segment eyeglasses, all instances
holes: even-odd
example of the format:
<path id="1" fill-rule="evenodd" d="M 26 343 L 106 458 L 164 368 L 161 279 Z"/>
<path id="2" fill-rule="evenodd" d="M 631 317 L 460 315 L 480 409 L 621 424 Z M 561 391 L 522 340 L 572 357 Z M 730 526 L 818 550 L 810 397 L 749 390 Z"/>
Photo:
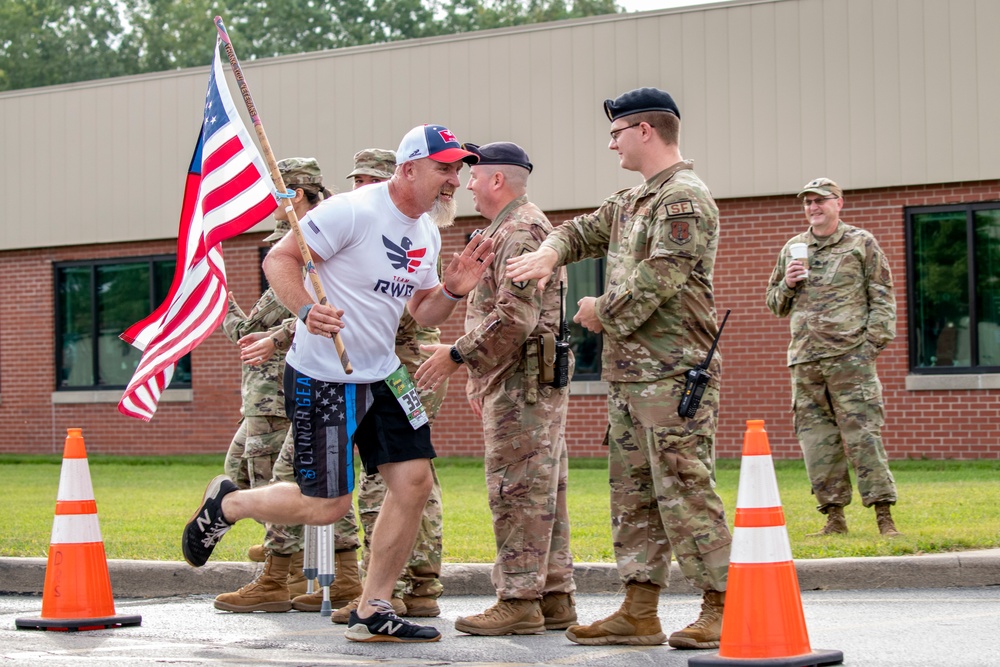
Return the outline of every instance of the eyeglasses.
<path id="1" fill-rule="evenodd" d="M 614 130 L 609 133 L 611 137 L 612 141 L 618 142 L 617 141 L 619 135 L 626 130 L 639 126 L 642 123 L 640 122 L 620 128 Z"/>
<path id="2" fill-rule="evenodd" d="M 805 207 L 809 207 L 815 204 L 822 206 L 822 203 L 828 200 L 837 199 L 838 197 L 834 195 L 825 197 L 809 198 L 803 199 L 803 203 Z"/>

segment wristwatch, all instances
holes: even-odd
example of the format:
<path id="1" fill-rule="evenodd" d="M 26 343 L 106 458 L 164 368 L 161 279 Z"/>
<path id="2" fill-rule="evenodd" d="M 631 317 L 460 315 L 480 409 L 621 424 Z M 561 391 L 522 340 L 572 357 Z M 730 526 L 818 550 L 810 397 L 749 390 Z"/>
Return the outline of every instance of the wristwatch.
<path id="1" fill-rule="evenodd" d="M 458 351 L 456 346 L 452 346 L 449 352 L 451 360 L 457 364 L 463 364 L 464 360 Z"/>
<path id="2" fill-rule="evenodd" d="M 313 303 L 309 303 L 300 308 L 297 315 L 300 320 L 305 324 L 310 311 L 315 304 Z"/>

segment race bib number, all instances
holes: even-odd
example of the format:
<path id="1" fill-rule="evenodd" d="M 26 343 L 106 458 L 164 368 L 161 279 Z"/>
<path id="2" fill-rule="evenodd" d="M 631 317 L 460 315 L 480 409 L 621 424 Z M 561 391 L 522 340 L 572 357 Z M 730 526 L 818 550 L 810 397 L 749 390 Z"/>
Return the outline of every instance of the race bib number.
<path id="1" fill-rule="evenodd" d="M 385 381 L 406 414 L 411 427 L 415 430 L 429 421 L 426 411 L 422 404 L 417 390 L 405 366 L 401 364 Z"/>

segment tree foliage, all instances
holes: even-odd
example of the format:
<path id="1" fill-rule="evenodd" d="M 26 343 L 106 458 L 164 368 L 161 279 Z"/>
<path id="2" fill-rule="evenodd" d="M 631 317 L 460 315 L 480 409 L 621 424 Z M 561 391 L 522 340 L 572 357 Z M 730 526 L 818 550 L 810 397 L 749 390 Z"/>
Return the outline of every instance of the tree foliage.
<path id="1" fill-rule="evenodd" d="M 207 45 L 215 39 L 214 15 L 222 16 L 243 60 L 360 45 L 620 12 L 614 0 L 388 0 L 241 0 L 0 0 L 0 91 L 205 65 Z"/>

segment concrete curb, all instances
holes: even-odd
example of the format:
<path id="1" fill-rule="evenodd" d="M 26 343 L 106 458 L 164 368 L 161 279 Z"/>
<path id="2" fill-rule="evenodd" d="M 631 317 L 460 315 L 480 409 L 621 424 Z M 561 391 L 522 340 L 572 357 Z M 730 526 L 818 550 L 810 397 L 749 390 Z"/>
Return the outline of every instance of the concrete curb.
<path id="1" fill-rule="evenodd" d="M 938 588 L 1000 585 L 1000 549 L 914 556 L 796 560 L 795 564 L 801 590 L 845 590 L 895 588 Z M 195 569 L 182 562 L 108 560 L 108 570 L 115 596 L 121 598 L 148 598 L 203 594 L 213 595 L 236 590 L 253 579 L 261 569 L 261 564 L 221 562 Z M 47 559 L 2 557 L 0 561 L 0 594 L 42 595 Z M 490 578 L 492 564 L 444 564 L 441 578 L 447 595 L 490 595 L 494 593 Z M 600 563 L 579 563 L 574 567 L 578 591 L 583 594 L 619 593 L 621 586 L 615 565 Z M 679 594 L 699 594 L 686 582 L 675 562 L 671 570 L 669 592 Z"/>

